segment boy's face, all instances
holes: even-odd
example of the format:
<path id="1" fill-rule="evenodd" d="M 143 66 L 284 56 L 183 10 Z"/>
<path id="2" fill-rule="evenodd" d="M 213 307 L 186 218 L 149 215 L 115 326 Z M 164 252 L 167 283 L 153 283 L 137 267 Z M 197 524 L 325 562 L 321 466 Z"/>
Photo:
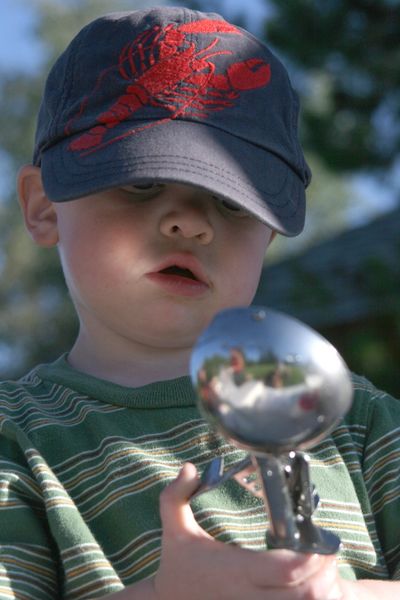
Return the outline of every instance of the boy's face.
<path id="1" fill-rule="evenodd" d="M 88 332 L 101 332 L 153 347 L 176 348 L 190 347 L 218 310 L 228 307 L 249 304 L 254 296 L 267 247 L 272 237 L 272 230 L 243 211 L 224 203 L 201 190 L 180 184 L 166 184 L 139 190 L 131 186 L 106 191 L 65 203 L 52 204 L 56 216 L 57 240 L 66 281 L 84 329 Z"/>

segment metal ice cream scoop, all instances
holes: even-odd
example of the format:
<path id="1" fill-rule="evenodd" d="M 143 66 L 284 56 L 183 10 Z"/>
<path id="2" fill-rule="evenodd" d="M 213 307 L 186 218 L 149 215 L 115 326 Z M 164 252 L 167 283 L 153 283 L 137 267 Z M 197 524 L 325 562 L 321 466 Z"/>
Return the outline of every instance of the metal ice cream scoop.
<path id="1" fill-rule="evenodd" d="M 335 535 L 313 525 L 311 518 L 315 505 L 315 493 L 309 478 L 308 457 L 301 452 L 322 440 L 351 406 L 352 386 L 348 370 L 342 358 L 333 346 L 319 334 L 301 322 L 286 315 L 263 307 L 229 309 L 219 313 L 201 336 L 194 348 L 191 360 L 191 377 L 199 399 L 200 410 L 218 432 L 238 447 L 249 452 L 249 460 L 258 470 L 270 525 L 267 537 L 269 546 L 329 554 L 337 551 L 340 541 Z M 204 479 L 196 493 L 215 487 L 227 478 L 216 458 L 206 471 Z M 246 467 L 246 461 L 241 462 L 239 468 Z M 234 468 L 229 470 L 229 476 L 235 472 Z"/>

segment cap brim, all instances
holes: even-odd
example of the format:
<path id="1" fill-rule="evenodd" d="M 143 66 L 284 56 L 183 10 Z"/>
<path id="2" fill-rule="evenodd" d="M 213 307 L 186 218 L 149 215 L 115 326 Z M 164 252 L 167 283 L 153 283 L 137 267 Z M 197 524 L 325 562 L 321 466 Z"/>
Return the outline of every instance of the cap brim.
<path id="1" fill-rule="evenodd" d="M 45 190 L 49 198 L 55 202 L 68 201 L 100 191 L 123 185 L 148 181 L 178 182 L 197 186 L 239 205 L 275 230 L 287 236 L 295 236 L 303 230 L 305 217 L 305 187 L 300 177 L 278 156 L 217 128 L 197 122 L 177 119 L 130 124 L 126 122 L 113 130 L 113 138 L 100 143 L 97 147 L 78 152 L 69 149 L 74 137 L 67 138 L 43 152 L 41 166 Z"/>

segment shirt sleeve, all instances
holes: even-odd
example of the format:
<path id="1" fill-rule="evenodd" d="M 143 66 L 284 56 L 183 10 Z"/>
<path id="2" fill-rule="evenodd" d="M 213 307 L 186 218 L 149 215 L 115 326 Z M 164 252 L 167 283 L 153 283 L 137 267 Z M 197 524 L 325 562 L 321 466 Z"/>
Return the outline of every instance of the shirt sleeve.
<path id="1" fill-rule="evenodd" d="M 53 600 L 60 597 L 57 552 L 53 546 L 47 524 L 45 512 L 37 485 L 23 461 L 23 454 L 16 445 L 6 438 L 0 436 L 0 599 L 20 598 L 28 600 Z"/>
<path id="2" fill-rule="evenodd" d="M 361 398 L 368 407 L 368 415 L 366 427 L 363 466 L 363 475 L 376 525 L 379 538 L 391 579 L 400 580 L 400 401 L 378 390 L 364 380 L 360 380 L 359 387 Z"/>

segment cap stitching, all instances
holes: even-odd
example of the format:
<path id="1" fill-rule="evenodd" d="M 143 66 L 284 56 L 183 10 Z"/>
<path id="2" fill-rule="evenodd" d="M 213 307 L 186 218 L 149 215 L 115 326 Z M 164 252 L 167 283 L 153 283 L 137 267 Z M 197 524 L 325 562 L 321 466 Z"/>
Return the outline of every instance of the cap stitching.
<path id="1" fill-rule="evenodd" d="M 201 159 L 175 154 L 170 154 L 166 157 L 155 155 L 137 156 L 126 165 L 126 169 L 139 168 L 144 162 L 146 166 L 152 163 L 158 164 L 166 167 L 168 164 L 175 165 L 175 159 L 183 160 L 191 165 L 199 166 L 202 172 L 212 172 L 218 175 L 222 173 L 225 174 L 227 179 L 234 179 L 238 181 L 239 185 L 245 189 L 249 186 L 244 178 L 239 176 L 233 171 L 220 167 Z M 123 169 L 124 165 L 120 165 L 118 160 L 114 161 L 109 161 L 101 167 L 101 174 L 113 171 L 114 166 L 118 165 L 119 169 Z M 94 176 L 83 179 L 80 181 L 90 181 L 96 178 L 99 172 L 99 165 L 97 164 L 93 170 Z M 272 197 L 281 193 L 281 189 L 274 193 L 269 192 L 262 188 L 257 187 L 252 184 L 253 187 Z M 301 179 L 296 172 L 288 167 L 299 179 L 301 183 Z M 287 174 L 284 180 L 286 182 Z M 285 183 L 282 184 L 283 188 Z M 68 172 L 66 168 L 65 172 Z"/>
<path id="2" fill-rule="evenodd" d="M 176 158 L 191 163 L 188 167 L 183 168 L 177 166 L 175 162 L 171 159 L 171 164 L 177 172 L 200 174 L 205 173 L 210 177 L 210 173 L 216 177 L 216 179 L 232 190 L 238 191 L 248 199 L 258 204 L 261 208 L 265 207 L 265 203 L 261 203 L 254 195 L 249 195 L 248 188 L 238 176 L 225 169 L 223 170 L 228 174 L 228 178 L 218 176 L 222 170 L 204 161 L 200 161 L 179 155 L 173 155 L 168 157 L 172 159 Z M 170 165 L 169 161 L 156 159 L 152 161 L 149 157 L 144 157 L 145 162 L 141 156 L 137 165 L 131 162 L 126 168 L 120 167 L 120 172 L 130 171 L 133 165 L 138 172 L 149 167 L 152 163 L 164 167 Z M 288 201 L 283 204 L 278 203 L 273 201 L 274 196 L 278 196 L 281 193 L 282 189 L 273 194 L 262 188 L 253 186 L 259 192 L 267 195 L 272 199 L 267 202 L 272 206 L 282 208 L 290 205 L 288 193 Z M 93 177 L 88 177 L 80 180 L 85 182 L 96 181 L 96 176 L 99 171 L 95 171 Z M 282 188 L 283 188 L 288 180 L 286 175 Z M 198 164 L 199 162 L 203 163 L 204 167 Z M 233 185 L 232 179 L 235 181 L 236 185 Z"/>

